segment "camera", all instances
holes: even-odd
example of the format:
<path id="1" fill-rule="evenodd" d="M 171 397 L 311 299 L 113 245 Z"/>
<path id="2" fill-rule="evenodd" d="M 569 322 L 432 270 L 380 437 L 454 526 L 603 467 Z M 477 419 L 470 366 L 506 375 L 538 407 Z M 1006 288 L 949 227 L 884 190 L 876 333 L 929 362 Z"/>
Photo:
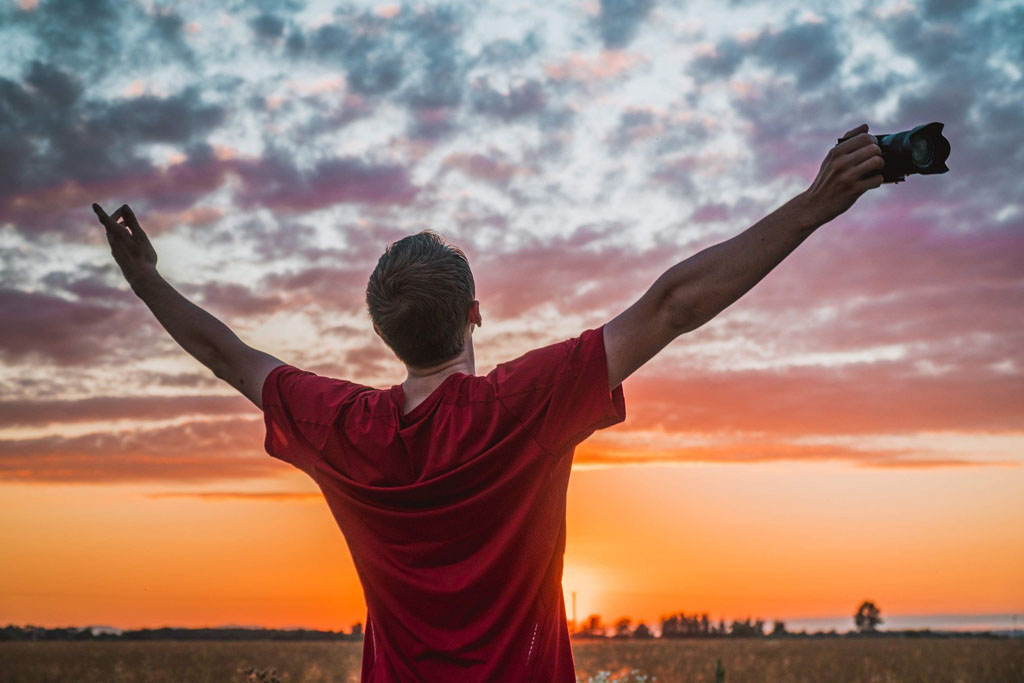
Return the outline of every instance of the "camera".
<path id="1" fill-rule="evenodd" d="M 873 134 L 878 143 L 884 163 L 882 171 L 883 183 L 898 183 L 905 180 L 905 176 L 914 173 L 925 175 L 945 173 L 949 170 L 945 163 L 950 153 L 950 143 L 942 134 L 944 124 L 940 122 L 931 122 L 906 131 L 889 134 Z M 839 138 L 838 144 L 849 138 Z"/>

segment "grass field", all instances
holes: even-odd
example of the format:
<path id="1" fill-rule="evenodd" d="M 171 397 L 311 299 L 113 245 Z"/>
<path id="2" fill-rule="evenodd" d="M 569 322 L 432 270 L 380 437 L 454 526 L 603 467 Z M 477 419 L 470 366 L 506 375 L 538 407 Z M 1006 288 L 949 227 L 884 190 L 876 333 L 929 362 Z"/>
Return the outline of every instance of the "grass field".
<path id="1" fill-rule="evenodd" d="M 1010 683 L 1024 681 L 1024 640 L 934 639 L 809 640 L 609 641 L 573 643 L 579 682 L 604 681 L 715 682 L 716 660 L 721 659 L 727 683 L 761 683 L 832 682 L 836 683 L 959 682 Z M 0 683 L 70 682 L 83 683 L 113 682 L 196 683 L 259 681 L 345 683 L 358 681 L 361 643 L 199 642 L 73 642 L 0 642 Z"/>

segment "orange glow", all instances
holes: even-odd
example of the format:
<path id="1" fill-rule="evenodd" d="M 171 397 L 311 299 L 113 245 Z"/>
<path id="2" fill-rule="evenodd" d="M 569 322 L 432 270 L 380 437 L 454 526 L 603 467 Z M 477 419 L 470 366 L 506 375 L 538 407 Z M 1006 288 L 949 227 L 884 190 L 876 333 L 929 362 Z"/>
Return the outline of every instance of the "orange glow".
<path id="1" fill-rule="evenodd" d="M 859 469 L 845 464 L 769 464 L 755 465 L 684 465 L 583 469 L 573 472 L 569 491 L 567 551 L 563 585 L 570 619 L 572 590 L 577 592 L 577 618 L 599 612 L 607 624 L 624 615 L 656 624 L 660 616 L 674 611 L 709 612 L 713 618 L 790 618 L 851 614 L 859 600 L 870 597 L 887 613 L 1007 612 L 1024 610 L 1024 506 L 1019 502 L 1024 476 L 1019 468 Z M 51 625 L 109 624 L 124 628 L 169 625 L 192 626 L 239 624 L 345 629 L 365 618 L 361 589 L 342 537 L 322 500 L 297 496 L 272 497 L 250 488 L 231 497 L 220 487 L 196 496 L 169 495 L 174 489 L 152 485 L 37 485 L 0 486 L 3 515 L 0 540 L 10 561 L 0 564 L 0 622 Z M 284 471 L 275 489 L 317 493 L 301 476 Z"/>

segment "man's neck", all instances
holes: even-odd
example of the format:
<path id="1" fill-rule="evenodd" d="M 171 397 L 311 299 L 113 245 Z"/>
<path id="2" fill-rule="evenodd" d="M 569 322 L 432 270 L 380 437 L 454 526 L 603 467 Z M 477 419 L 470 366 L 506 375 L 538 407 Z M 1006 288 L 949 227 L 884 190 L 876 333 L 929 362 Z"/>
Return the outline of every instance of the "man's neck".
<path id="1" fill-rule="evenodd" d="M 441 365 L 426 369 L 416 369 L 407 367 L 407 379 L 402 383 L 403 390 L 407 395 L 418 394 L 428 395 L 449 376 L 458 373 L 470 375 L 475 375 L 475 364 L 473 358 L 461 355 L 456 358 Z"/>

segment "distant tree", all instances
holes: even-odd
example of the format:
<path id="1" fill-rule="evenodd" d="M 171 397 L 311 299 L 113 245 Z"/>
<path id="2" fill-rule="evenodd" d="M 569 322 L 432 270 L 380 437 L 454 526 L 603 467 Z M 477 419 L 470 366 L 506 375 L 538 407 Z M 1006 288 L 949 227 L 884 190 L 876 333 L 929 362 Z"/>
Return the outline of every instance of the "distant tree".
<path id="1" fill-rule="evenodd" d="M 587 617 L 583 624 L 581 629 L 577 634 L 584 637 L 605 637 L 605 630 L 599 614 L 592 614 Z"/>
<path id="2" fill-rule="evenodd" d="M 731 625 L 730 634 L 735 637 L 760 637 L 764 636 L 764 621 L 759 619 L 753 622 L 750 618 L 743 620 L 734 620 Z"/>
<path id="3" fill-rule="evenodd" d="M 695 615 L 688 615 L 684 612 L 666 617 L 662 617 L 661 624 L 662 637 L 674 638 L 703 637 L 711 634 L 710 623 L 707 614 Z"/>
<path id="4" fill-rule="evenodd" d="M 363 624 L 360 622 L 355 622 L 351 628 L 351 635 L 355 638 L 361 638 L 363 635 Z"/>
<path id="5" fill-rule="evenodd" d="M 632 619 L 628 617 L 622 617 L 615 622 L 614 627 L 614 637 L 619 638 L 627 638 L 631 636 L 632 632 L 631 628 L 632 624 Z"/>
<path id="6" fill-rule="evenodd" d="M 876 632 L 878 626 L 882 621 L 879 608 L 872 601 L 863 601 L 854 616 L 855 623 L 858 630 L 862 633 L 871 633 Z"/>
<path id="7" fill-rule="evenodd" d="M 654 637 L 648 626 L 644 622 L 639 622 L 633 632 L 633 637 L 637 639 L 649 639 Z"/>
<path id="8" fill-rule="evenodd" d="M 721 635 L 725 635 L 729 632 L 724 617 L 719 622 L 718 627 L 716 630 L 717 634 Z"/>
<path id="9" fill-rule="evenodd" d="M 784 621 L 779 620 L 775 620 L 773 624 L 773 628 L 770 635 L 776 637 L 783 636 L 787 635 L 786 627 Z"/>

